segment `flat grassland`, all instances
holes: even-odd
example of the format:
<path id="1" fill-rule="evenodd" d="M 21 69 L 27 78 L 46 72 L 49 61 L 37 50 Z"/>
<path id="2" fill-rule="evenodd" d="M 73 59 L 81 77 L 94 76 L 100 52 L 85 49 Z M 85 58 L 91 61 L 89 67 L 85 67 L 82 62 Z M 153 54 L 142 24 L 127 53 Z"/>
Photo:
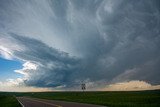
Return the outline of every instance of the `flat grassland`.
<path id="1" fill-rule="evenodd" d="M 46 92 L 28 93 L 14 93 L 18 96 L 26 96 L 38 98 L 48 99 L 55 100 L 70 101 L 74 102 L 89 103 L 94 104 L 107 106 L 112 107 L 160 107 L 160 90 L 156 90 L 154 91 L 144 91 L 126 92 Z"/>
<path id="2" fill-rule="evenodd" d="M 20 105 L 14 96 L 7 93 L 0 93 L 0 107 L 22 107 Z"/>

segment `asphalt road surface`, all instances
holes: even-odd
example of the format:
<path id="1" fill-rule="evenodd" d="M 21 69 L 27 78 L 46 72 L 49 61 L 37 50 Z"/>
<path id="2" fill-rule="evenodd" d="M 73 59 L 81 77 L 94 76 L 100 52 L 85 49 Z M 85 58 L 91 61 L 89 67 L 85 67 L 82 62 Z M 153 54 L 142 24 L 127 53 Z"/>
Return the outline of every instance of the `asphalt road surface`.
<path id="1" fill-rule="evenodd" d="M 22 106 L 23 107 L 105 107 L 103 106 L 89 104 L 77 103 L 73 102 L 59 101 L 51 100 L 39 99 L 35 98 L 21 97 L 17 97 L 17 99 Z"/>

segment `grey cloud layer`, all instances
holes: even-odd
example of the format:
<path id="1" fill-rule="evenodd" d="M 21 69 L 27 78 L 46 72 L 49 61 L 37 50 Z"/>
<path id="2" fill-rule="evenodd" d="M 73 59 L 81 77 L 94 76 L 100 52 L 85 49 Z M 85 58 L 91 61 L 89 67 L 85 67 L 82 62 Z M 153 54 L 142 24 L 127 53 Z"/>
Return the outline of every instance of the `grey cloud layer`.
<path id="1" fill-rule="evenodd" d="M 65 85 L 69 87 L 71 83 L 75 83 L 75 81 L 88 80 L 92 82 L 102 81 L 107 83 L 130 80 L 143 80 L 155 84 L 160 84 L 159 76 L 160 72 L 159 64 L 160 60 L 160 13 L 159 0 L 136 0 L 132 1 L 126 0 L 106 0 L 102 1 L 98 0 L 71 0 L 65 1 L 57 0 L 45 0 L 40 2 L 39 0 L 25 1 L 14 1 L 6 0 L 0 2 L 0 31 L 7 33 L 16 40 L 19 45 L 26 47 L 26 50 L 22 52 L 15 51 L 14 55 L 24 60 L 36 62 L 40 64 L 36 72 L 31 72 L 29 79 L 25 81 L 26 84 L 35 86 L 46 87 Z M 52 67 L 48 67 L 49 64 Z"/>

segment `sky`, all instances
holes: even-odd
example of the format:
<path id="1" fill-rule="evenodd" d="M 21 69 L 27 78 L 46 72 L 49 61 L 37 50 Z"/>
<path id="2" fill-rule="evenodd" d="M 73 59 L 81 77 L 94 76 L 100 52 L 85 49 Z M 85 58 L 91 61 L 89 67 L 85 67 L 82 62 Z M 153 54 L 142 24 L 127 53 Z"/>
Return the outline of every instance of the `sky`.
<path id="1" fill-rule="evenodd" d="M 80 0 L 0 0 L 0 91 L 50 91 L 73 90 L 77 91 L 81 89 L 79 84 L 85 83 L 88 91 L 92 90 L 113 91 L 145 90 L 156 89 L 160 89 L 160 40 L 160 0 Z"/>
<path id="2" fill-rule="evenodd" d="M 0 58 L 0 66 L 1 64 L 0 69 L 0 75 L 1 73 L 0 77 L 0 81 L 3 81 L 7 78 L 15 78 L 13 79 L 20 77 L 21 77 L 21 75 L 17 75 L 17 73 L 13 72 L 15 69 L 20 69 L 22 66 L 21 67 L 22 63 L 21 62 L 13 60 L 9 60 L 2 58 Z"/>

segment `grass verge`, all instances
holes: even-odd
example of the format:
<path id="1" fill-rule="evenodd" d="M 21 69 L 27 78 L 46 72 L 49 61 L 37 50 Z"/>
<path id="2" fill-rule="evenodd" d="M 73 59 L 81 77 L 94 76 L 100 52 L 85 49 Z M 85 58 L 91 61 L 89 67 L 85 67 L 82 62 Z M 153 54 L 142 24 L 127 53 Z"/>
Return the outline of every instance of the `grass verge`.
<path id="1" fill-rule="evenodd" d="M 10 95 L 6 93 L 0 93 L 0 107 L 21 107 L 16 98 L 12 95 Z"/>

